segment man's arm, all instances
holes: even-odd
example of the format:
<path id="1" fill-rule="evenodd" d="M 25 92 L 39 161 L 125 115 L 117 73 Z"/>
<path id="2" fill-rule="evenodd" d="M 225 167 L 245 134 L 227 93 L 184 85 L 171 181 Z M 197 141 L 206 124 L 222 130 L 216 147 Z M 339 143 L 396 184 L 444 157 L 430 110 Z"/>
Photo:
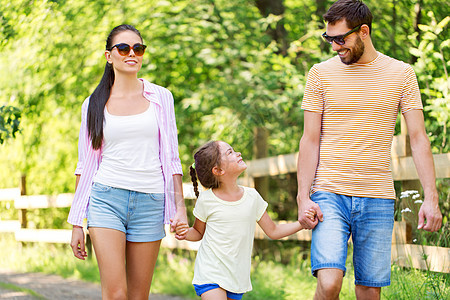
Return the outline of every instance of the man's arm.
<path id="1" fill-rule="evenodd" d="M 314 228 L 318 224 L 318 220 L 323 221 L 323 215 L 319 206 L 310 199 L 310 191 L 316 172 L 319 160 L 319 151 L 321 130 L 322 118 L 322 114 L 304 110 L 304 130 L 303 135 L 300 141 L 299 150 L 297 169 L 298 189 L 297 199 L 298 207 L 298 219 L 303 228 L 308 229 Z M 303 212 L 312 208 L 315 210 L 318 217 L 314 222 L 307 218 Z"/>
<path id="2" fill-rule="evenodd" d="M 435 180 L 435 170 L 433 158 L 428 137 L 425 130 L 423 115 L 422 110 L 414 109 L 404 113 L 404 115 L 410 140 L 412 155 L 419 178 L 424 191 L 424 201 L 419 212 L 419 218 L 418 229 L 423 229 L 432 232 L 439 230 L 442 224 L 442 215 L 439 208 L 439 200 Z M 426 224 L 423 223 L 426 219 Z"/>

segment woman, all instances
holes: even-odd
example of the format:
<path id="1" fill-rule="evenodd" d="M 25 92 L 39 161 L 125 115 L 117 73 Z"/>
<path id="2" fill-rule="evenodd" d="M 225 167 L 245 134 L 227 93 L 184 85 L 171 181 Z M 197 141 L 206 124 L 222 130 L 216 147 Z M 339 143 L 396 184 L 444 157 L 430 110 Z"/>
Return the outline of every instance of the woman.
<path id="1" fill-rule="evenodd" d="M 151 282 L 161 240 L 165 236 L 164 224 L 173 218 L 172 229 L 180 221 L 187 222 L 182 189 L 182 173 L 178 150 L 177 133 L 172 95 L 168 90 L 137 77 L 146 47 L 138 30 L 129 25 L 121 25 L 114 28 L 107 37 L 105 56 L 107 61 L 104 74 L 98 86 L 89 98 L 85 100 L 82 106 L 82 119 L 78 144 L 79 158 L 76 170 L 76 191 L 68 220 L 73 226 L 71 246 L 75 257 L 84 260 L 86 256 L 83 228 L 83 219 L 87 217 L 87 224 L 97 258 L 101 278 L 102 294 L 103 299 L 148 299 Z"/>

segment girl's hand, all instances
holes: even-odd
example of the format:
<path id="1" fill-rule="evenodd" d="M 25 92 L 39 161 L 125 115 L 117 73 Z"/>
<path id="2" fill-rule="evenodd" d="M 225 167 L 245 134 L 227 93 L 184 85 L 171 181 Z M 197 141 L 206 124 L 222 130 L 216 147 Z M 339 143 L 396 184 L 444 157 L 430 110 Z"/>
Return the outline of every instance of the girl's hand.
<path id="1" fill-rule="evenodd" d="M 313 222 L 315 221 L 316 213 L 316 211 L 314 209 L 310 208 L 309 210 L 305 210 L 304 213 L 305 213 L 305 217 L 306 217 L 312 221 Z"/>
<path id="2" fill-rule="evenodd" d="M 83 228 L 79 226 L 73 226 L 71 243 L 70 244 L 71 247 L 75 257 L 84 261 L 87 256 L 87 252 L 85 250 L 85 245 Z"/>

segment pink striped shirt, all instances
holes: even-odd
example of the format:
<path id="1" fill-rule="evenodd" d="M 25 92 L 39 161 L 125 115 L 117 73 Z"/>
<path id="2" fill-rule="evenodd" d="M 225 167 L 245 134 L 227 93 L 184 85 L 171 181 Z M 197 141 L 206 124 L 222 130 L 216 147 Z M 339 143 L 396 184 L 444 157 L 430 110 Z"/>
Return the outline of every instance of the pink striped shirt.
<path id="1" fill-rule="evenodd" d="M 156 104 L 156 114 L 160 132 L 159 135 L 160 143 L 160 157 L 164 180 L 165 200 L 164 223 L 168 224 L 170 219 L 176 214 L 176 208 L 174 194 L 173 175 L 178 174 L 182 174 L 182 169 L 178 151 L 177 129 L 173 101 L 173 97 L 170 91 L 160 86 L 150 83 L 144 79 L 140 79 L 144 84 L 144 90 L 143 95 L 147 100 Z M 68 222 L 74 225 L 82 226 L 83 220 L 87 215 L 87 211 L 93 178 L 97 171 L 101 160 L 101 150 L 94 150 L 88 134 L 87 123 L 87 114 L 89 102 L 89 97 L 84 102 L 81 109 L 82 115 L 78 146 L 78 161 L 75 173 L 77 175 L 81 175 L 79 181 L 68 217 Z"/>

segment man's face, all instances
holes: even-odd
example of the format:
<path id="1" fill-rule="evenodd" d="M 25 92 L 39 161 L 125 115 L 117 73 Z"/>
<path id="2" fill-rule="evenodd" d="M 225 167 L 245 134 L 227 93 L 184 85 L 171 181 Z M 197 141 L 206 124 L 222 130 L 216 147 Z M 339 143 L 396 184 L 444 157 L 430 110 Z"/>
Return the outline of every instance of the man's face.
<path id="1" fill-rule="evenodd" d="M 354 32 L 349 35 L 345 37 L 345 44 L 340 45 L 335 42 L 332 43 L 332 47 L 333 51 L 336 51 L 340 58 L 343 63 L 349 65 L 358 62 L 364 53 L 365 47 L 364 43 L 359 36 L 359 32 Z M 345 20 L 341 20 L 333 24 L 327 24 L 326 33 L 329 36 L 336 36 L 343 35 L 352 29 L 347 27 Z"/>

